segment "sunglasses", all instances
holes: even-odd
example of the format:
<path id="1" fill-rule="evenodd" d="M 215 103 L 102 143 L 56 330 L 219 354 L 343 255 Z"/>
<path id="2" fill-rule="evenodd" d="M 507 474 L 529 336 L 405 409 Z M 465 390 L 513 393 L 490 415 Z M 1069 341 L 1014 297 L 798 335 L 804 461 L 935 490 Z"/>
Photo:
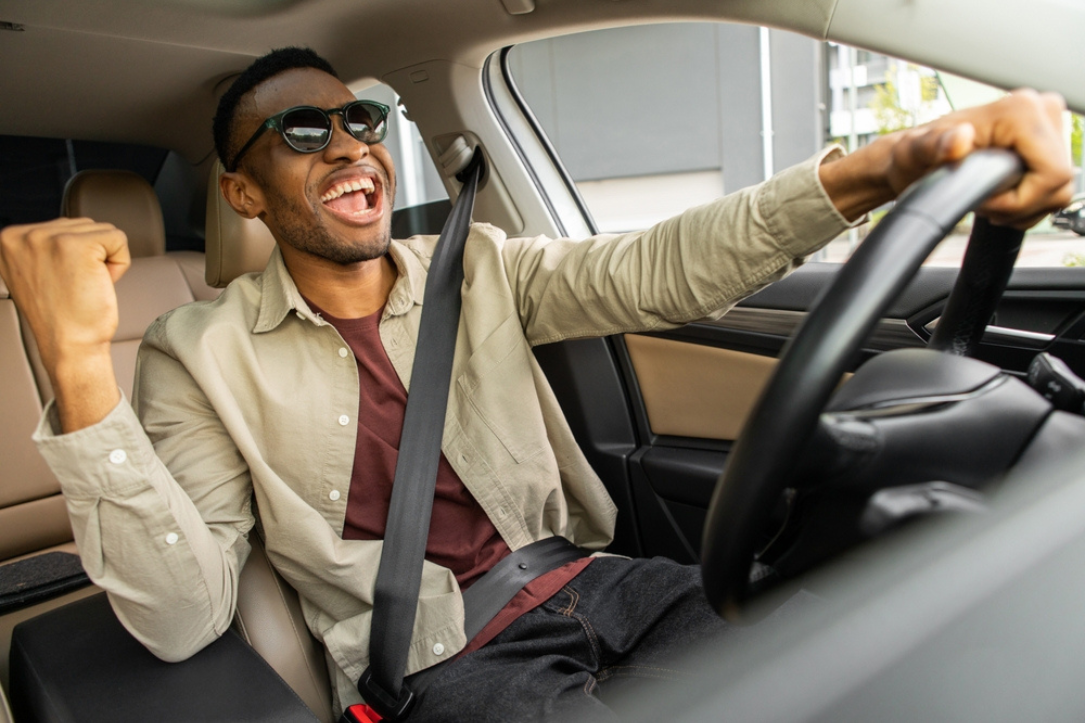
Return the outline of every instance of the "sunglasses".
<path id="1" fill-rule="evenodd" d="M 301 153 L 314 153 L 322 150 L 329 145 L 332 135 L 332 114 L 342 115 L 344 127 L 351 136 L 368 145 L 383 142 L 387 132 L 387 118 L 390 110 L 388 106 L 372 101 L 359 100 L 348 103 L 341 108 L 323 109 L 311 106 L 296 106 L 269 117 L 245 144 L 234 158 L 229 170 L 235 172 L 242 157 L 264 132 L 270 129 L 276 130 L 290 148 Z"/>

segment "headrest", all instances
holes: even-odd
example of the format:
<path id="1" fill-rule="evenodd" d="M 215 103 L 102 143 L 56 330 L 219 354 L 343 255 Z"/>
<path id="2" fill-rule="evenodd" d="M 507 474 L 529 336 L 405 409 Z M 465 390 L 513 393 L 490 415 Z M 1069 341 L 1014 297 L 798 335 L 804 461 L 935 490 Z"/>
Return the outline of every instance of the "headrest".
<path id="1" fill-rule="evenodd" d="M 112 223 L 126 233 L 132 257 L 158 256 L 165 253 L 165 233 L 160 203 L 151 185 L 141 175 L 125 170 L 85 170 L 74 175 L 65 186 L 61 214 L 68 217 L 88 217 L 96 221 Z"/>
<path id="2" fill-rule="evenodd" d="M 219 185 L 219 177 L 225 171 L 220 161 L 216 160 L 213 165 L 208 185 L 205 246 L 206 258 L 205 280 L 212 287 L 221 288 L 245 273 L 263 271 L 275 246 L 275 240 L 263 222 L 257 219 L 246 219 L 239 215 L 231 208 L 222 195 Z"/>

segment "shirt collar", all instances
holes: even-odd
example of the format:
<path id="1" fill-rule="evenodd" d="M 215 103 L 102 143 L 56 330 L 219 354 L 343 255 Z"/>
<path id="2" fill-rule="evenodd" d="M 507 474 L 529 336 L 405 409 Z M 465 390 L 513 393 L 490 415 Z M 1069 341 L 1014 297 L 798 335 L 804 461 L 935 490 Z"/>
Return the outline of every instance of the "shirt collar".
<path id="1" fill-rule="evenodd" d="M 298 290 L 285 264 L 277 244 L 260 279 L 262 291 L 260 309 L 252 333 L 263 333 L 277 328 L 290 312 L 295 312 L 301 317 L 319 326 L 327 323 L 310 308 Z M 386 306 L 385 315 L 398 316 L 407 313 L 415 304 L 422 305 L 427 271 L 418 258 L 400 242 L 393 240 L 389 248 L 389 255 L 397 269 L 398 278 L 391 291 Z"/>

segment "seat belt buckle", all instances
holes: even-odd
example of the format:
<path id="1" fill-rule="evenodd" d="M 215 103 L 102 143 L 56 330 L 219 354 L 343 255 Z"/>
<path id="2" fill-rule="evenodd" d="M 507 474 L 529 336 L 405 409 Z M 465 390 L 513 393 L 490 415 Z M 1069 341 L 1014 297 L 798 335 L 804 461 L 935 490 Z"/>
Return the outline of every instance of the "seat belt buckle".
<path id="1" fill-rule="evenodd" d="M 359 692 L 370 708 L 378 714 L 380 719 L 393 722 L 403 720 L 414 703 L 415 697 L 405 682 L 402 684 L 398 698 L 382 689 L 373 678 L 372 667 L 367 667 L 358 682 L 357 687 Z"/>
<path id="2" fill-rule="evenodd" d="M 383 719 L 379 713 L 367 704 L 354 704 L 345 710 L 339 723 L 377 723 Z"/>

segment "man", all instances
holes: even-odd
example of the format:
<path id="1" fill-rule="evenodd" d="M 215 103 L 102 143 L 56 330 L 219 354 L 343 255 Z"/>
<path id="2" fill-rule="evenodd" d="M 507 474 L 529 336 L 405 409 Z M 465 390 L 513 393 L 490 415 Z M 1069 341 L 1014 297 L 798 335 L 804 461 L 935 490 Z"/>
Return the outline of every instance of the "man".
<path id="1" fill-rule="evenodd" d="M 185 306 L 153 324 L 141 350 L 133 412 L 118 393 L 108 349 L 118 319 L 113 283 L 130 263 L 123 234 L 108 225 L 77 218 L 6 229 L 0 235 L 0 272 L 35 334 L 56 395 L 35 438 L 62 483 L 84 565 L 131 632 L 164 660 L 183 660 L 216 638 L 230 625 L 256 507 L 273 564 L 300 592 L 308 625 L 327 648 L 340 707 L 359 701 L 354 685 L 367 664 L 373 589 L 433 239 L 389 240 L 395 169 L 374 128 L 345 127 L 353 95 L 312 51 L 284 48 L 256 61 L 224 96 L 216 121 L 216 146 L 226 168 L 220 190 L 239 215 L 264 221 L 279 245 L 264 273 L 235 281 L 215 302 Z M 408 674 L 454 658 L 417 705 L 411 719 L 528 719 L 574 713 L 606 719 L 612 715 L 592 694 L 597 682 L 623 674 L 672 677 L 666 653 L 722 627 L 704 602 L 696 570 L 667 562 L 587 557 L 535 580 L 473 641 L 464 640 L 461 592 L 511 550 L 557 534 L 589 549 L 603 549 L 611 538 L 615 508 L 574 442 L 529 346 L 567 338 L 670 327 L 722 311 L 772 280 L 930 169 L 985 146 L 1014 148 L 1030 167 L 1021 183 L 983 207 L 996 222 L 1027 226 L 1070 200 L 1070 173 L 1061 133 L 1062 99 L 1023 90 L 991 106 L 958 113 L 918 130 L 885 137 L 847 157 L 831 150 L 767 182 L 638 233 L 584 240 L 510 239 L 488 225 L 473 225 L 465 250 L 463 304 L 438 482 Z M 281 131 L 286 110 L 300 106 L 332 109 L 327 144 L 298 148 Z"/>

